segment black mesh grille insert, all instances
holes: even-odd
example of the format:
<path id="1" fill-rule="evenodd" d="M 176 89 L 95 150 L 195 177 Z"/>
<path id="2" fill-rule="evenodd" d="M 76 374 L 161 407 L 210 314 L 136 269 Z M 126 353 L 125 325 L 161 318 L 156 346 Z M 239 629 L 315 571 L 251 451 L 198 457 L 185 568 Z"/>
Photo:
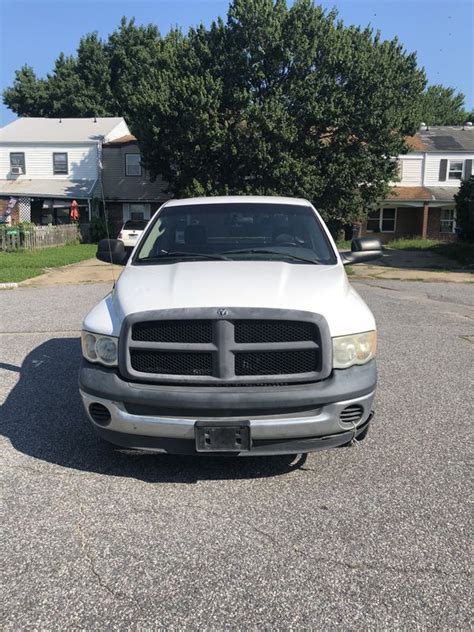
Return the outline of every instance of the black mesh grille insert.
<path id="1" fill-rule="evenodd" d="M 212 375 L 212 353 L 167 352 L 148 350 L 131 350 L 130 354 L 132 368 L 136 371 L 143 373 L 152 373 L 166 375 L 175 375 L 208 376 Z"/>
<path id="2" fill-rule="evenodd" d="M 138 323 L 134 324 L 132 330 L 132 339 L 136 341 L 151 342 L 178 343 L 194 343 L 196 344 L 212 342 L 212 321 L 208 320 L 165 320 L 161 321 L 153 321 Z"/>
<path id="3" fill-rule="evenodd" d="M 239 376 L 262 375 L 282 375 L 314 372 L 318 370 L 318 350 L 310 349 L 303 350 L 273 351 L 237 352 L 235 355 L 235 374 Z"/>
<path id="4" fill-rule="evenodd" d="M 240 320 L 234 322 L 235 330 L 235 341 L 238 343 L 254 343 L 277 342 L 312 341 L 317 340 L 317 327 L 312 323 L 308 322 L 281 320 Z"/>

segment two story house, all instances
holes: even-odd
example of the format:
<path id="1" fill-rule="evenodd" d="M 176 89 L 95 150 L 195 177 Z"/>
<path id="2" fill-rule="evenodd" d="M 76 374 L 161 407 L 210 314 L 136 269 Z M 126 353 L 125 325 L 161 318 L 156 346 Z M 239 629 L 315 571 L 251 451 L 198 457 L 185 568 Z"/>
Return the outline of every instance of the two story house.
<path id="1" fill-rule="evenodd" d="M 141 164 L 139 147 L 137 139 L 131 133 L 103 143 L 102 151 L 103 163 L 102 181 L 108 216 L 113 234 L 117 234 L 124 223 L 129 220 L 148 220 L 165 200 L 169 198 L 165 193 L 166 186 L 160 176 L 152 183 L 148 175 Z"/>
<path id="2" fill-rule="evenodd" d="M 89 221 L 92 213 L 92 202 L 100 177 L 101 144 L 130 133 L 127 124 L 122 117 L 101 118 L 20 118 L 0 129 L 0 219 L 6 219 L 6 209 L 13 210 L 13 219 L 17 221 L 32 221 L 38 224 L 52 224 L 68 223 L 72 200 L 77 201 L 81 221 Z"/>
<path id="3" fill-rule="evenodd" d="M 473 174 L 474 146 L 474 127 L 469 123 L 462 127 L 429 127 L 422 125 L 418 133 L 406 140 L 411 149 L 408 153 L 398 157 L 400 169 L 400 181 L 395 184 L 387 198 L 383 200 L 379 207 L 371 212 L 362 227 L 362 234 L 367 236 L 376 234 L 384 243 L 396 238 L 416 236 L 446 241 L 456 240 L 456 217 L 454 196 L 458 190 L 462 179 L 466 179 Z"/>
<path id="4" fill-rule="evenodd" d="M 152 183 L 141 165 L 138 144 L 122 117 L 91 118 L 20 118 L 0 129 L 0 222 L 17 221 L 31 221 L 37 224 L 65 224 L 70 222 L 72 202 L 76 201 L 79 212 L 79 222 L 88 225 L 93 215 L 102 214 L 104 198 L 108 214 L 116 233 L 126 219 L 148 219 L 150 215 L 165 198 L 161 180 Z"/>

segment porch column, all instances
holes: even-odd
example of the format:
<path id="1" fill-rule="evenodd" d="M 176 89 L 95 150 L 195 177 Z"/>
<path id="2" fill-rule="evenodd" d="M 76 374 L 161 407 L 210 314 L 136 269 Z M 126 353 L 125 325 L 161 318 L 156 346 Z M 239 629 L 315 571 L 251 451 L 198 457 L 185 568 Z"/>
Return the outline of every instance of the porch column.
<path id="1" fill-rule="evenodd" d="M 426 239 L 427 238 L 428 230 L 428 220 L 429 206 L 429 202 L 425 201 L 423 205 L 423 212 L 422 233 L 422 239 Z"/>

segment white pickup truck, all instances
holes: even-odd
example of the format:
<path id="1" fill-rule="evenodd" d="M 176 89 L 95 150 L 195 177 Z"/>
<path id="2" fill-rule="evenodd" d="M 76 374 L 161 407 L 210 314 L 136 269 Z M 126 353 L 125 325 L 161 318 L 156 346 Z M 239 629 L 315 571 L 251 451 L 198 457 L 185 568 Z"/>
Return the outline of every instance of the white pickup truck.
<path id="1" fill-rule="evenodd" d="M 170 453 L 248 455 L 292 454 L 345 445 L 365 437 L 369 427 L 376 384 L 376 324 L 370 310 L 349 283 L 343 265 L 381 257 L 381 244 L 376 238 L 354 239 L 351 251 L 340 255 L 330 234 L 315 208 L 306 199 L 242 196 L 174 200 L 164 203 L 153 217 L 130 255 L 119 240 L 103 240 L 98 244 L 98 259 L 125 266 L 113 290 L 84 318 L 82 337 L 83 362 L 80 372 L 80 391 L 89 421 L 103 439 L 121 446 Z"/>

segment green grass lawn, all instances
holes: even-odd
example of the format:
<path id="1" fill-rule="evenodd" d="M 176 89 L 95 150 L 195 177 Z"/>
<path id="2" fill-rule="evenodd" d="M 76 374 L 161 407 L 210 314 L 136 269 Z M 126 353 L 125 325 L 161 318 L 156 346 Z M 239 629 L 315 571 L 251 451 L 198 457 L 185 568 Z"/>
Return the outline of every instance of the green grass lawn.
<path id="1" fill-rule="evenodd" d="M 462 265 L 469 266 L 474 266 L 474 243 L 461 242 L 447 243 L 434 240 L 417 238 L 399 239 L 389 242 L 388 247 L 403 250 L 427 250 L 454 260 Z"/>
<path id="2" fill-rule="evenodd" d="M 0 252 L 0 282 L 19 282 L 24 280 L 44 273 L 47 268 L 52 268 L 70 264 L 94 257 L 96 252 L 97 244 L 75 244 L 63 246 L 40 249 L 32 251 Z"/>
<path id="3" fill-rule="evenodd" d="M 414 237 L 412 238 L 402 238 L 391 241 L 387 244 L 388 247 L 393 248 L 399 250 L 428 250 L 432 249 L 440 244 L 438 240 L 424 239 Z"/>
<path id="4" fill-rule="evenodd" d="M 351 249 L 351 241 L 349 240 L 339 240 L 341 241 L 337 241 L 336 245 L 339 251 L 350 251 Z"/>

